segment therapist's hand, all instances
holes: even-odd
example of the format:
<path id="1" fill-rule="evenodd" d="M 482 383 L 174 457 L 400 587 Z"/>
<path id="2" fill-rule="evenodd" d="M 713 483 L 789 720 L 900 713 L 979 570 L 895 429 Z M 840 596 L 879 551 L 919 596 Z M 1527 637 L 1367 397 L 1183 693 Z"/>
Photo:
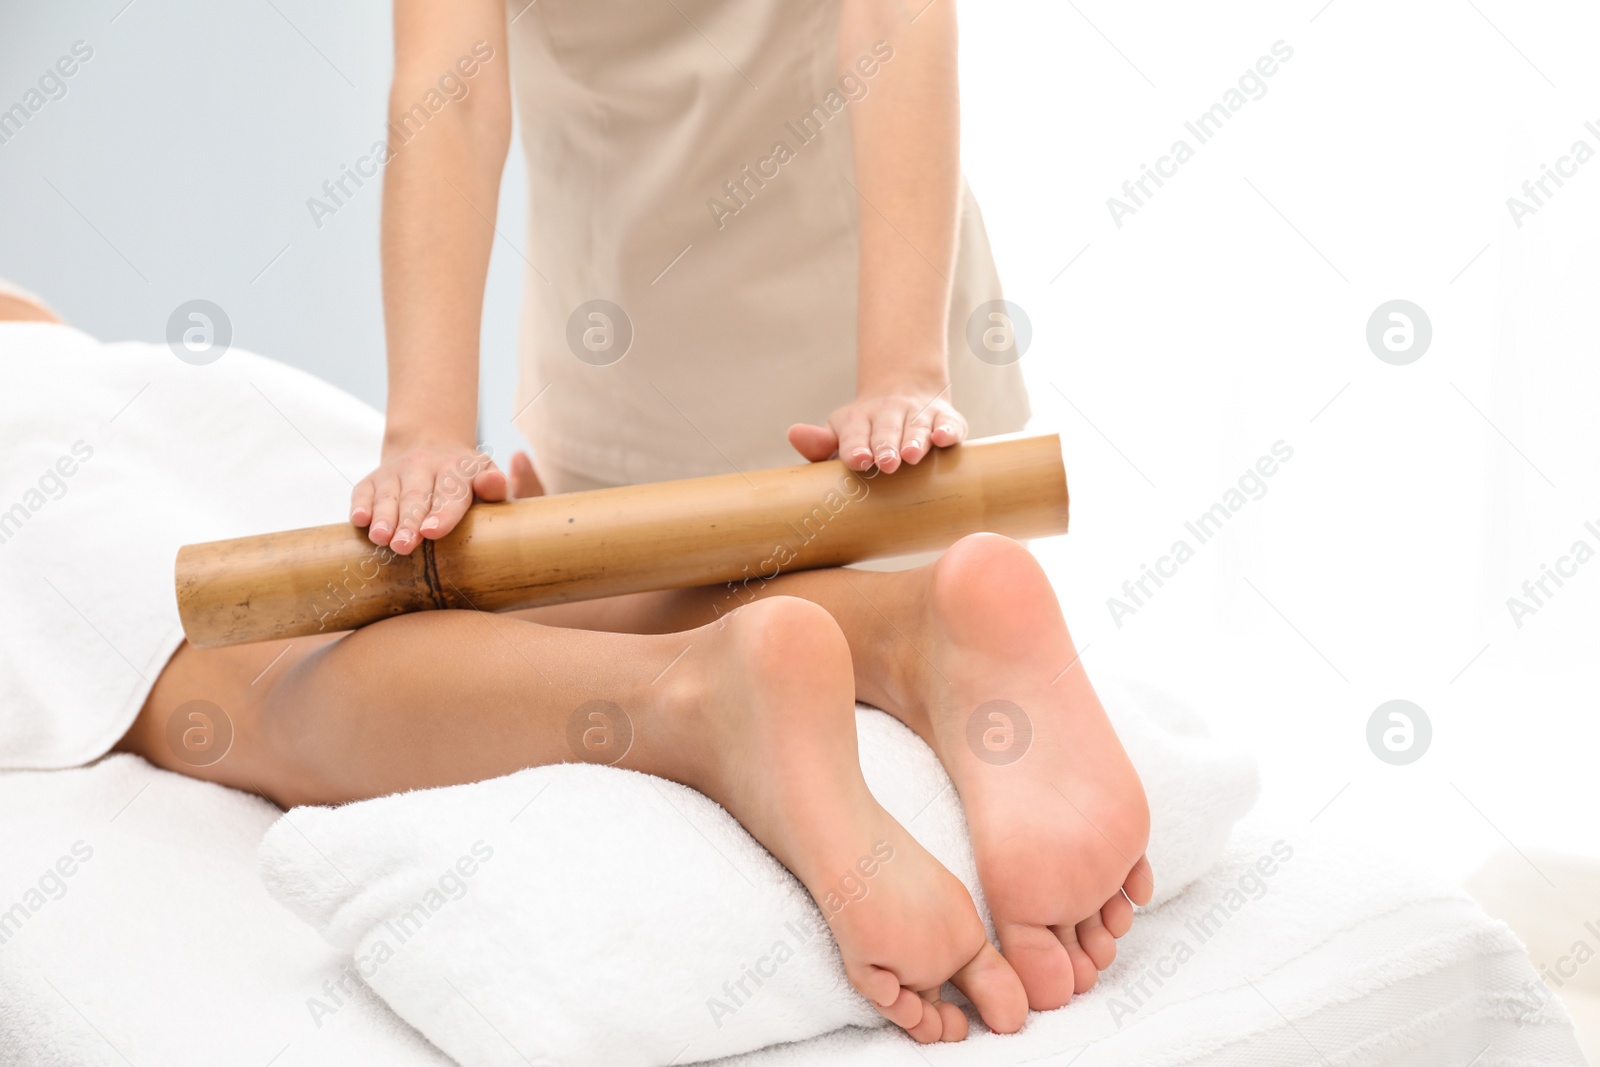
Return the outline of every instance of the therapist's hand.
<path id="1" fill-rule="evenodd" d="M 439 539 L 453 530 L 474 500 L 503 501 L 507 498 L 507 479 L 489 458 L 471 446 L 386 446 L 380 467 L 356 485 L 352 493 L 350 520 L 354 526 L 367 527 L 370 541 L 405 556 L 427 539 Z"/>
<path id="2" fill-rule="evenodd" d="M 947 400 L 950 390 L 913 387 L 892 388 L 861 397 L 834 411 L 825 425 L 797 424 L 788 429 L 788 441 L 805 459 L 814 462 L 837 456 L 852 470 L 863 471 L 875 465 L 884 473 L 893 473 L 902 463 L 916 464 L 935 447 L 947 447 L 964 441 L 968 430 L 966 421 Z"/>

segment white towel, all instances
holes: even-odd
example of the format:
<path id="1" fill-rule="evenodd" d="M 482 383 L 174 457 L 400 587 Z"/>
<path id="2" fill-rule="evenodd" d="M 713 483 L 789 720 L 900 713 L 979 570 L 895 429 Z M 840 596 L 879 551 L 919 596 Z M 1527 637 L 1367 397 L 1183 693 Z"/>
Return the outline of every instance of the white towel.
<path id="1" fill-rule="evenodd" d="M 350 487 L 377 459 L 382 416 L 360 401 L 297 369 L 236 349 L 207 365 L 186 364 L 165 345 L 102 342 L 65 325 L 0 322 L 0 557 L 0 584 L 8 598 L 0 624 L 0 768 L 57 768 L 80 764 L 101 756 L 127 731 L 162 668 L 182 639 L 172 580 L 177 548 L 186 543 L 337 521 L 347 514 Z"/>
<path id="2" fill-rule="evenodd" d="M 882 1021 L 846 981 L 830 934 L 805 889 L 715 803 L 685 787 L 636 773 L 583 764 L 533 769 L 476 784 L 399 795 L 337 808 L 296 808 L 266 835 L 261 870 L 271 892 L 353 957 L 363 978 L 401 1015 L 462 1064 L 577 1063 L 640 1065 L 693 1062 Z M 1105 701 L 1145 782 L 1152 808 L 1151 860 L 1162 897 L 1170 897 L 1215 864 L 1231 826 L 1254 802 L 1254 763 L 1205 734 L 1191 714 L 1169 701 L 1105 685 Z M 986 916 L 960 802 L 931 749 L 883 712 L 862 708 L 857 715 L 863 770 L 878 800 L 971 889 Z"/>

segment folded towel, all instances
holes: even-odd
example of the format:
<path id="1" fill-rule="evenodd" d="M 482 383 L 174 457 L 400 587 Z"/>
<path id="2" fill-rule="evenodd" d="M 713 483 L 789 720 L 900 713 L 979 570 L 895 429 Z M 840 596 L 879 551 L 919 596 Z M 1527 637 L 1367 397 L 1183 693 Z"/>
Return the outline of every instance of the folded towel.
<path id="1" fill-rule="evenodd" d="M 586 764 L 532 769 L 487 782 L 399 795 L 336 808 L 294 808 L 268 833 L 261 849 L 262 874 L 272 894 L 354 958 L 356 972 L 399 1014 L 463 1064 L 588 1063 L 615 1065 L 683 1064 L 811 1037 L 845 1026 L 874 1027 L 883 1021 L 849 985 L 828 928 L 804 888 L 714 802 L 683 786 L 637 773 Z M 1254 803 L 1254 763 L 1206 734 L 1192 712 L 1139 688 L 1104 684 L 1101 693 L 1150 795 L 1153 828 L 1149 854 L 1164 899 L 1204 874 L 1221 855 L 1230 826 Z M 932 751 L 910 731 L 881 711 L 858 710 L 862 770 L 879 801 L 972 890 L 987 921 L 960 802 Z"/>

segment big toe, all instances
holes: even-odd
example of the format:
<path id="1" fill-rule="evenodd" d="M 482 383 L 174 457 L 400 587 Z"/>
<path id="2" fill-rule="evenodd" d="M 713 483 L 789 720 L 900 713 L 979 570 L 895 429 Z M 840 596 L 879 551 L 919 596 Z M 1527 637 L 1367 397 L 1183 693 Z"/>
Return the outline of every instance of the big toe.
<path id="1" fill-rule="evenodd" d="M 1021 1029 L 1026 1021 L 1029 1004 L 1025 988 L 1012 965 L 986 940 L 977 955 L 951 978 L 951 982 L 966 995 L 990 1029 L 1000 1033 L 1013 1033 Z"/>
<path id="2" fill-rule="evenodd" d="M 1073 995 L 1076 985 L 1073 961 L 1061 940 L 1049 927 L 1018 923 L 1002 924 L 997 922 L 996 926 L 1005 958 L 1019 978 L 1026 993 L 1028 1006 L 1035 1011 L 1053 1010 L 1066 1004 Z"/>

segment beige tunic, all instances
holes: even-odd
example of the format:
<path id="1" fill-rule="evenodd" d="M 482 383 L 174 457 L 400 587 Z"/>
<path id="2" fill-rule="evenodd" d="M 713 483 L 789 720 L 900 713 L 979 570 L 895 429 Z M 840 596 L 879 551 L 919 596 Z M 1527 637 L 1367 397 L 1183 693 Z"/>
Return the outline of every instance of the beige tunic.
<path id="1" fill-rule="evenodd" d="M 510 59 L 531 197 L 516 422 L 542 464 L 606 483 L 634 483 L 797 463 L 784 432 L 794 422 L 820 423 L 855 395 L 858 246 L 848 109 L 894 59 L 892 41 L 861 57 L 843 83 L 837 69 L 838 0 L 538 0 L 511 0 Z M 977 357 L 968 339 L 968 318 L 1002 294 L 980 215 L 969 191 L 964 194 L 949 330 L 952 398 L 977 437 L 1020 429 L 1029 415 L 1018 365 Z"/>

